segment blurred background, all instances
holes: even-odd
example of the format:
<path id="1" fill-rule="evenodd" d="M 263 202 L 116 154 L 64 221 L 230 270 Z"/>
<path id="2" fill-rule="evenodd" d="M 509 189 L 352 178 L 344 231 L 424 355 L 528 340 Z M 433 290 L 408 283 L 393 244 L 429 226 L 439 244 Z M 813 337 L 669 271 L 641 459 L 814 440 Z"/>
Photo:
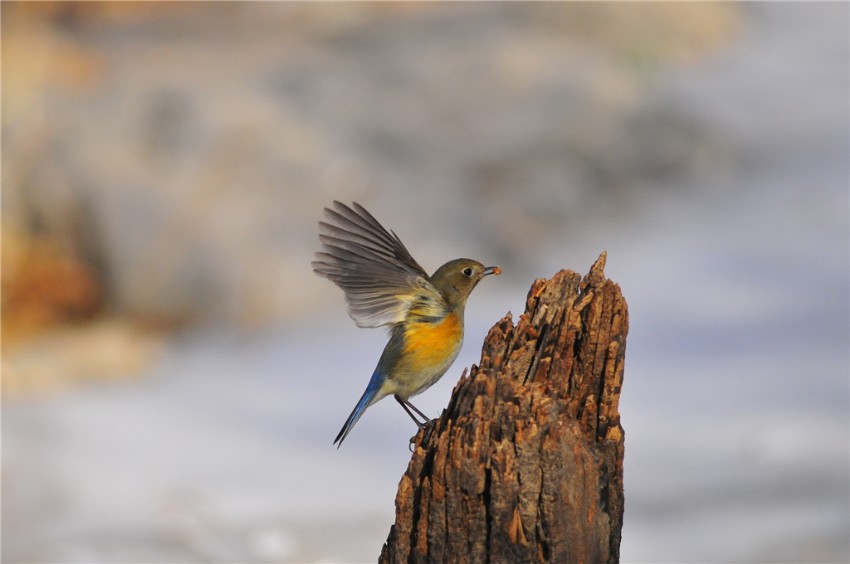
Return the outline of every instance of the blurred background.
<path id="1" fill-rule="evenodd" d="M 464 352 L 443 380 L 415 402 L 424 412 L 438 416 L 464 366 L 476 362 L 485 331 L 508 311 L 520 315 L 530 282 L 565 268 L 585 273 L 601 251 L 608 250 L 607 275 L 622 286 L 632 316 L 621 410 L 626 437 L 624 562 L 848 561 L 850 554 L 849 226 L 850 10 L 847 3 L 560 3 L 554 4 L 2 3 L 2 557 L 5 562 L 374 562 L 394 518 L 394 497 L 415 428 L 393 401 L 373 405 L 339 451 L 330 443 L 365 387 L 387 337 L 383 331 L 359 331 L 346 315 L 341 291 L 310 271 L 322 209 L 333 200 L 358 201 L 397 233 L 427 270 L 460 255 L 503 267 L 503 277 L 486 279 L 469 302 Z"/>

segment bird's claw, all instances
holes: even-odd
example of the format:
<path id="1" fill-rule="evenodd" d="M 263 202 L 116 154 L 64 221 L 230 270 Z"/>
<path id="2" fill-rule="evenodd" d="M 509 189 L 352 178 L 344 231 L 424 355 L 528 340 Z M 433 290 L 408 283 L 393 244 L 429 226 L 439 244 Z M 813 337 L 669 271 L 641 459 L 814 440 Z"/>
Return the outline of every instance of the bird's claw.
<path id="1" fill-rule="evenodd" d="M 419 444 L 422 445 L 427 445 L 435 428 L 436 428 L 437 418 L 428 420 L 420 426 L 420 430 L 422 433 L 422 438 Z M 417 434 L 410 438 L 409 445 L 410 452 L 413 452 L 419 432 Z"/>

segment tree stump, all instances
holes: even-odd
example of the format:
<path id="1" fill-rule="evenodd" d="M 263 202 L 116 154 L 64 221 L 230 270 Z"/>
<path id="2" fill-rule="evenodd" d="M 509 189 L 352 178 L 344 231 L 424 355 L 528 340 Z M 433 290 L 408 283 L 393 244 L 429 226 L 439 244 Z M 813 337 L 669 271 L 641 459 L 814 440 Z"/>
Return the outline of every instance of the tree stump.
<path id="1" fill-rule="evenodd" d="M 509 313 L 490 330 L 484 343 L 480 364 L 462 375 L 446 408 L 427 433 L 421 430 L 414 439 L 415 449 L 396 496 L 396 519 L 381 553 L 380 562 L 618 562 L 622 526 L 624 434 L 618 411 L 628 324 L 627 306 L 619 286 L 604 277 L 605 253 L 601 254 L 586 277 L 564 270 L 549 280 L 536 279 L 528 295 L 525 312 L 515 326 Z"/>

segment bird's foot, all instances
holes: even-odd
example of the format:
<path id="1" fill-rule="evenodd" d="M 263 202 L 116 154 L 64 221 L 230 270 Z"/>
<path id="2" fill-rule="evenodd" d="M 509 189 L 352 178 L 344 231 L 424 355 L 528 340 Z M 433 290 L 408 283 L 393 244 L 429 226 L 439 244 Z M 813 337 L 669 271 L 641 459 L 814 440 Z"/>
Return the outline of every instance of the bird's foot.
<path id="1" fill-rule="evenodd" d="M 422 438 L 419 444 L 422 445 L 427 445 L 435 428 L 436 428 L 437 418 L 431 419 L 420 425 L 420 430 L 422 433 Z M 419 432 L 417 434 L 410 438 L 409 445 L 410 452 L 413 452 Z"/>

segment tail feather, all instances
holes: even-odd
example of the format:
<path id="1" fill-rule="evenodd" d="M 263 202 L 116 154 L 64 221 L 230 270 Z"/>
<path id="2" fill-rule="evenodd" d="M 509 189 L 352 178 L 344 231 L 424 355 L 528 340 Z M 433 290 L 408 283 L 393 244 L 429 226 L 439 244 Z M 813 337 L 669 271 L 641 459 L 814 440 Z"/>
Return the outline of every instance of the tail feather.
<path id="1" fill-rule="evenodd" d="M 343 442 L 365 411 L 369 406 L 383 397 L 378 395 L 385 378 L 376 371 L 372 376 L 365 391 L 344 424 L 334 440 L 334 444 L 339 448 Z"/>

